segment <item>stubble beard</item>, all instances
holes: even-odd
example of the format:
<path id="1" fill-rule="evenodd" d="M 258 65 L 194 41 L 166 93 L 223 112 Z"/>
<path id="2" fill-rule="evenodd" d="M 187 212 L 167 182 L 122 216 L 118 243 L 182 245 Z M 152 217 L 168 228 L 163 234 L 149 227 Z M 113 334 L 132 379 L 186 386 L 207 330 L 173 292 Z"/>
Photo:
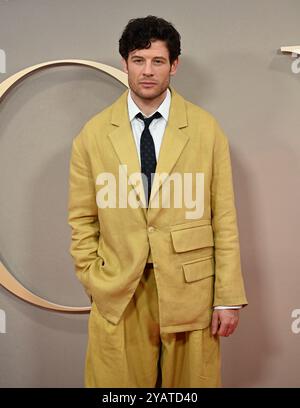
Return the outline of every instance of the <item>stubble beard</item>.
<path id="1" fill-rule="evenodd" d="M 156 92 L 152 94 L 147 94 L 147 90 L 145 93 L 138 88 L 134 83 L 129 80 L 129 86 L 130 88 L 136 96 L 143 100 L 147 100 L 147 101 L 156 99 L 160 97 L 168 88 L 170 83 L 170 79 L 167 83 L 162 84 Z"/>

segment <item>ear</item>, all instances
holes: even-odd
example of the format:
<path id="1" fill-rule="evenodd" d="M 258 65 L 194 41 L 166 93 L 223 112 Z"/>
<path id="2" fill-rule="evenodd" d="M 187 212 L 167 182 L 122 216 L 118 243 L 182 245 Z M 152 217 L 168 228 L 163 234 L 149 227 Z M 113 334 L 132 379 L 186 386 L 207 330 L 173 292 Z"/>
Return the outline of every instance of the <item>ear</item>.
<path id="1" fill-rule="evenodd" d="M 179 58 L 176 58 L 176 60 L 174 60 L 171 66 L 170 71 L 170 75 L 172 76 L 176 74 L 178 65 L 179 63 Z"/>
<path id="2" fill-rule="evenodd" d="M 127 62 L 123 57 L 121 61 L 121 62 L 123 69 L 124 72 L 128 74 L 128 67 Z"/>

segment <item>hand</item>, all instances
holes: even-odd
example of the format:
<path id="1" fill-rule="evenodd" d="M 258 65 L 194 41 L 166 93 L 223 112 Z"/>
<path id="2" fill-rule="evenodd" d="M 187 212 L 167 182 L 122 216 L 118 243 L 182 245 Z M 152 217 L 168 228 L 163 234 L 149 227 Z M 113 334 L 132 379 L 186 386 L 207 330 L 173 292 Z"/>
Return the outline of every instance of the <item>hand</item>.
<path id="1" fill-rule="evenodd" d="M 238 324 L 239 320 L 239 309 L 216 309 L 213 313 L 212 318 L 211 329 L 212 335 L 216 335 L 228 337 L 230 335 L 234 332 Z"/>

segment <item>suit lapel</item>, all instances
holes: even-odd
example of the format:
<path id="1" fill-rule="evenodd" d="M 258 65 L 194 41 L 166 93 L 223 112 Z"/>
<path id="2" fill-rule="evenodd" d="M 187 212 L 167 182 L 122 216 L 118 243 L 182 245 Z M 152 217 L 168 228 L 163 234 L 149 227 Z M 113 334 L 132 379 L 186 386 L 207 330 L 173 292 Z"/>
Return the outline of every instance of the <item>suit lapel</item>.
<path id="1" fill-rule="evenodd" d="M 151 208 L 151 202 L 159 191 L 164 181 L 158 175 L 164 173 L 170 174 L 182 152 L 190 137 L 180 129 L 187 127 L 187 119 L 185 101 L 171 86 L 170 88 L 172 95 L 169 117 L 163 138 L 157 163 L 156 172 L 153 181 L 148 209 L 141 207 L 145 220 L 154 211 L 159 209 Z M 137 187 L 136 182 L 130 183 L 132 188 L 136 190 L 137 195 L 141 197 L 141 201 L 145 204 L 145 197 L 142 182 L 140 164 L 128 114 L 127 101 L 128 91 L 127 89 L 113 105 L 112 111 L 111 122 L 114 127 L 108 136 L 118 157 L 121 164 L 127 166 L 127 178 L 135 172 L 138 183 L 141 188 Z"/>
<path id="2" fill-rule="evenodd" d="M 128 89 L 115 103 L 112 110 L 111 122 L 114 126 L 114 129 L 110 132 L 108 136 L 118 157 L 121 164 L 127 166 L 127 177 L 129 178 L 131 174 L 135 173 L 138 180 L 138 182 L 130 182 L 132 188 L 136 190 L 136 194 L 141 197 L 141 201 L 145 203 L 145 198 L 142 181 L 140 164 L 130 123 L 128 114 L 127 101 Z M 146 220 L 146 208 L 141 207 Z M 141 185 L 141 189 L 137 187 Z"/>
<path id="3" fill-rule="evenodd" d="M 163 179 L 158 175 L 164 173 L 170 174 L 189 139 L 189 136 L 180 129 L 187 127 L 187 119 L 185 101 L 171 86 L 170 88 L 172 95 L 170 110 L 168 121 L 163 138 L 157 163 L 155 176 L 154 177 L 151 192 L 149 207 L 149 211 L 154 211 L 155 207 L 151 208 L 151 203 L 160 189 L 166 179 Z"/>

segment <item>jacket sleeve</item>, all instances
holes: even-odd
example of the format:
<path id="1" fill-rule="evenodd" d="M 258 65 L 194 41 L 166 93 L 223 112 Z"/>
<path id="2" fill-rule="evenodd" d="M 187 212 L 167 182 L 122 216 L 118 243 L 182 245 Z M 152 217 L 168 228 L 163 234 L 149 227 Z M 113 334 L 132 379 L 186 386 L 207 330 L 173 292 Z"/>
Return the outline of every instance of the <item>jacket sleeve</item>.
<path id="1" fill-rule="evenodd" d="M 98 211 L 95 194 L 95 185 L 93 181 L 89 159 L 84 147 L 82 139 L 86 129 L 84 127 L 80 134 L 73 140 L 70 163 L 69 178 L 68 224 L 71 226 L 72 231 L 71 238 L 70 253 L 74 261 L 76 274 L 83 286 L 86 292 L 92 301 L 91 292 L 89 285 L 89 274 L 98 272 L 103 259 L 97 254 L 100 232 L 100 227 L 98 217 Z"/>
<path id="2" fill-rule="evenodd" d="M 216 121 L 214 119 L 214 134 L 215 138 L 214 142 L 213 167 L 211 187 L 212 225 L 214 233 L 215 257 L 215 277 L 214 300 L 213 306 L 226 305 L 245 305 L 249 304 L 246 298 L 241 268 L 239 237 L 234 195 L 230 154 L 228 142 L 226 137 Z"/>

